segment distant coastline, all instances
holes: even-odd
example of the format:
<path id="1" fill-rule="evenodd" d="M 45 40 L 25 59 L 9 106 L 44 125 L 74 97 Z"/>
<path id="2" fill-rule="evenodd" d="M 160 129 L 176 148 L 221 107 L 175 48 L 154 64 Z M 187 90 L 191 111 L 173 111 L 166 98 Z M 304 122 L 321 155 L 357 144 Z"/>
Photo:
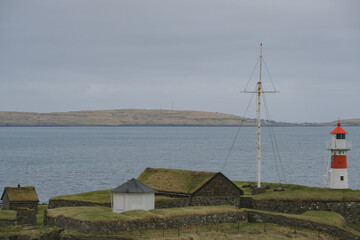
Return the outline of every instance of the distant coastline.
<path id="1" fill-rule="evenodd" d="M 121 109 L 117 110 L 88 110 L 82 111 L 60 112 L 45 113 L 27 112 L 0 111 L 0 127 L 118 127 L 131 127 L 135 126 L 150 127 L 198 127 L 202 126 L 207 127 L 226 127 L 247 126 L 256 126 L 256 119 L 246 118 L 230 114 L 187 110 L 164 110 L 158 109 L 154 110 L 136 109 Z M 274 127 L 305 126 L 324 126 L 335 125 L 336 121 L 324 123 L 292 123 L 262 120 L 264 126 L 270 125 Z M 360 126 L 360 119 L 346 119 L 341 121 L 344 126 Z"/>

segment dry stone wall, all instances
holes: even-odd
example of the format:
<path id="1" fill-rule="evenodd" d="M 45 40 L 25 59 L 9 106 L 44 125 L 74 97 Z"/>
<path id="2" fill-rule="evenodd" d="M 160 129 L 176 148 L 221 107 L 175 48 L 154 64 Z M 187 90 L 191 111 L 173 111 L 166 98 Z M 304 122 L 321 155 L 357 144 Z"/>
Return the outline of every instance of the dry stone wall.
<path id="1" fill-rule="evenodd" d="M 45 225 L 57 226 L 63 229 L 75 228 L 84 233 L 91 234 L 107 234 L 128 231 L 151 229 L 164 229 L 175 228 L 185 226 L 196 226 L 221 223 L 234 223 L 245 220 L 249 222 L 265 222 L 294 227 L 299 228 L 304 228 L 328 233 L 336 236 L 341 239 L 354 240 L 359 240 L 359 237 L 336 226 L 322 224 L 302 219 L 297 219 L 284 216 L 252 211 L 230 212 L 225 213 L 194 215 L 190 215 L 163 219 L 161 218 L 141 220 L 123 221 L 105 221 L 93 222 L 77 220 L 60 216 L 54 218 L 47 216 L 47 211 L 45 211 L 44 221 Z"/>
<path id="2" fill-rule="evenodd" d="M 219 196 L 207 197 L 203 196 L 201 197 L 195 197 L 181 198 L 165 199 L 157 200 L 155 203 L 155 209 L 164 208 L 189 207 L 187 206 L 207 206 L 226 205 L 239 206 L 240 199 L 239 197 L 231 196 Z"/>
<path id="3" fill-rule="evenodd" d="M 13 226 L 17 224 L 16 220 L 0 220 L 0 227 L 9 226 Z"/>
<path id="4" fill-rule="evenodd" d="M 228 222 L 238 222 L 246 219 L 247 215 L 245 211 L 239 212 L 232 212 L 212 214 L 196 215 L 188 215 L 179 217 L 167 218 L 155 218 L 143 220 L 121 221 L 105 221 L 93 222 L 77 220 L 60 216 L 54 218 L 47 215 L 47 211 L 45 211 L 44 220 L 44 224 L 59 227 L 63 229 L 75 228 L 87 234 L 105 234 L 116 233 L 126 231 L 131 231 L 149 229 L 164 229 L 175 228 L 183 226 L 187 226 L 204 225 Z"/>
<path id="5" fill-rule="evenodd" d="M 285 226 L 289 226 L 297 228 L 304 228 L 317 231 L 326 232 L 330 234 L 338 237 L 345 240 L 359 240 L 359 237 L 341 228 L 334 226 L 322 224 L 306 220 L 292 218 L 284 216 L 250 211 L 247 216 L 248 222 L 264 222 L 282 225 Z"/>
<path id="6" fill-rule="evenodd" d="M 274 212 L 288 213 L 295 214 L 300 214 L 307 211 L 311 210 L 332 211 L 338 213 L 344 217 L 347 222 L 356 224 L 360 224 L 360 202 L 354 202 L 332 201 L 286 201 L 264 200 L 252 200 L 252 207 L 250 208 L 256 209 Z"/>
<path id="7" fill-rule="evenodd" d="M 34 209 L 20 208 L 17 211 L 17 224 L 24 225 L 35 225 L 36 223 L 36 213 Z"/>
<path id="8" fill-rule="evenodd" d="M 360 224 L 360 202 L 329 201 L 309 201 L 261 200 L 255 200 L 250 197 L 220 196 L 215 196 L 211 197 L 205 196 L 201 196 L 197 197 L 176 198 L 168 199 L 155 200 L 155 208 L 170 208 L 194 206 L 232 205 L 241 208 L 250 208 L 274 212 L 298 214 L 311 210 L 332 211 L 336 212 L 343 216 L 348 223 Z M 111 203 L 96 203 L 80 201 L 50 199 L 49 204 L 49 208 L 87 206 L 100 206 L 111 207 Z"/>

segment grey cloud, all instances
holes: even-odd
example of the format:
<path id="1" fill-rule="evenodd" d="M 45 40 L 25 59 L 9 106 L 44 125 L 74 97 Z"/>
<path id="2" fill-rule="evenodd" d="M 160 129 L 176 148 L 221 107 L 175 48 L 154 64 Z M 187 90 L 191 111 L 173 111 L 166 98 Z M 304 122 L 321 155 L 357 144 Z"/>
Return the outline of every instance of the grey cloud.
<path id="1" fill-rule="evenodd" d="M 259 54 L 259 42 L 264 41 L 264 56 L 272 77 L 280 94 L 276 96 L 269 96 L 269 101 L 274 103 L 272 116 L 275 120 L 292 121 L 328 121 L 338 117 L 338 113 L 334 117 L 328 104 L 339 107 L 351 105 L 359 100 L 357 94 L 353 94 L 354 89 L 359 89 L 359 77 L 360 2 L 356 1 L 205 1 L 81 1 L 34 1 L 2 0 L 0 4 L 0 110 L 35 111 L 62 111 L 88 109 L 129 108 L 156 108 L 169 105 L 174 100 L 179 108 L 242 114 L 248 97 L 240 94 L 246 84 Z M 342 115 L 352 117 L 360 117 L 349 107 L 344 107 Z M 342 91 L 336 98 L 332 95 L 338 90 Z M 313 101 L 317 109 L 308 107 Z M 267 80 L 265 75 L 264 84 L 271 87 Z M 258 80 L 255 73 L 253 84 Z"/>

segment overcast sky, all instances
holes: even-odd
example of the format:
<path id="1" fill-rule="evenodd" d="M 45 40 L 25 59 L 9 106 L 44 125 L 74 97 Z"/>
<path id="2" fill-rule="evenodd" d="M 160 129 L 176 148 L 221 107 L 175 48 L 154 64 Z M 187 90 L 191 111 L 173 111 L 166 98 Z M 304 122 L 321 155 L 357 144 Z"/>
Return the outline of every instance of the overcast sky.
<path id="1" fill-rule="evenodd" d="M 271 118 L 278 121 L 299 122 L 323 122 L 339 119 L 360 118 L 360 1 L 356 0 L 255 1 L 223 0 L 219 1 L 185 0 L 174 1 L 142 0 L 100 0 L 36 1 L 0 0 L 0 111 L 60 112 L 65 111 L 136 108 L 143 109 L 171 109 L 173 104 L 174 110 L 194 110 L 229 113 L 243 116 L 252 95 L 242 93 L 259 58 L 260 42 L 263 42 L 263 55 L 272 80 L 279 93 L 266 95 Z M 274 90 L 265 70 L 263 81 L 265 90 Z M 259 77 L 257 68 L 247 90 L 253 90 Z M 246 117 L 255 117 L 255 99 Z"/>

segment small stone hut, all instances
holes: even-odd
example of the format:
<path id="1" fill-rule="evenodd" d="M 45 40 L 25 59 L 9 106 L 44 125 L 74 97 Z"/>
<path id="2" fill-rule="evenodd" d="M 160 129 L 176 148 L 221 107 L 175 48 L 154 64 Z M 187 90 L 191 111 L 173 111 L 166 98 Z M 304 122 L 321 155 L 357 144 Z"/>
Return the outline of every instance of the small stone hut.
<path id="1" fill-rule="evenodd" d="M 111 202 L 112 212 L 118 213 L 130 210 L 150 210 L 155 208 L 155 190 L 149 187 L 133 178 L 121 185 L 111 190 Z"/>
<path id="2" fill-rule="evenodd" d="M 217 196 L 231 196 L 238 197 L 244 194 L 244 192 L 224 175 L 220 172 L 206 172 L 185 170 L 152 168 L 146 168 L 137 179 L 157 191 L 157 195 L 162 195 L 172 197 L 191 197 L 210 196 L 208 197 Z"/>
<path id="3" fill-rule="evenodd" d="M 35 189 L 33 186 L 20 187 L 20 185 L 17 187 L 5 187 L 5 188 L 1 197 L 2 203 L 2 209 L 5 210 L 18 210 L 18 208 L 27 208 L 35 210 L 35 212 L 37 212 L 39 199 Z"/>

